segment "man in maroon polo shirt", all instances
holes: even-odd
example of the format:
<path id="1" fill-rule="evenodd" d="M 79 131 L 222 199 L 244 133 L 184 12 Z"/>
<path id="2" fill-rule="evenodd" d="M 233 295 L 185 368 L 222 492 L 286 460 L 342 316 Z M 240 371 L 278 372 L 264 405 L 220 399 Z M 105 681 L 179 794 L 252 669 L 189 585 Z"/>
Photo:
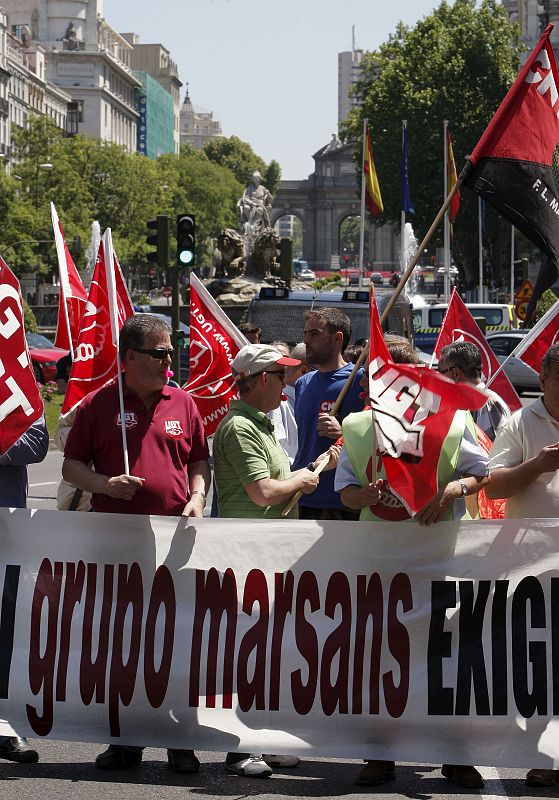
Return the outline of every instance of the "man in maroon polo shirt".
<path id="1" fill-rule="evenodd" d="M 66 444 L 62 471 L 64 479 L 81 489 L 92 492 L 92 509 L 98 512 L 188 516 L 202 517 L 211 477 L 208 461 L 209 454 L 201 418 L 191 397 L 183 391 L 167 386 L 167 374 L 172 353 L 169 327 L 161 318 L 146 314 L 138 314 L 125 321 L 120 334 L 119 347 L 124 370 L 123 383 L 124 411 L 130 475 L 125 474 L 121 428 L 118 383 L 114 382 L 87 396 L 81 403 Z M 143 748 L 112 745 L 97 757 L 96 765 L 103 769 L 133 766 L 141 762 Z M 168 749 L 169 768 L 178 772 L 193 773 L 199 770 L 199 762 L 192 750 Z"/>

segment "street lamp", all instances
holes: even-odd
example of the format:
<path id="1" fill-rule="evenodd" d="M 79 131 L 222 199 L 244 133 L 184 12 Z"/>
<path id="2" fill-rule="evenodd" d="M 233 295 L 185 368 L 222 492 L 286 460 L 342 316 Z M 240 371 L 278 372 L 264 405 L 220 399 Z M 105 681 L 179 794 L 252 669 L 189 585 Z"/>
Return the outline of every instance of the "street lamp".
<path id="1" fill-rule="evenodd" d="M 53 169 L 53 165 L 48 162 L 44 163 L 37 163 L 36 175 L 35 198 L 35 207 L 38 208 L 38 198 L 39 176 L 39 168 L 44 170 L 49 171 Z"/>

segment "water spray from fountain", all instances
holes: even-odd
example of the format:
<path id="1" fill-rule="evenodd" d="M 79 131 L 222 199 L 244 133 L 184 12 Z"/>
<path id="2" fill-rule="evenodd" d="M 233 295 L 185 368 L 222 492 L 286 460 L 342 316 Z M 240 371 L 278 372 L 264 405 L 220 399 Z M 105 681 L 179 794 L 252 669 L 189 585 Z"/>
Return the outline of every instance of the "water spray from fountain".
<path id="1" fill-rule="evenodd" d="M 400 264 L 402 275 L 407 267 L 417 250 L 418 242 L 411 223 L 407 222 L 404 228 L 404 245 L 403 249 L 404 259 L 404 263 Z M 407 298 L 414 308 L 419 308 L 427 305 L 425 299 L 418 292 L 418 283 L 417 264 L 409 280 L 406 285 L 404 290 Z"/>

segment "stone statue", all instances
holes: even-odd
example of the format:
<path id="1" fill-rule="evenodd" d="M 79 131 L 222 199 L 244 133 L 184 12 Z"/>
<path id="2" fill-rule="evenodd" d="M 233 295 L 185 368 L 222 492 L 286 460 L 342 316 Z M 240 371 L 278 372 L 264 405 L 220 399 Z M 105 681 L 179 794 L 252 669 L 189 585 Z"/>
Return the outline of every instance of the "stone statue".
<path id="1" fill-rule="evenodd" d="M 239 275 L 243 272 L 244 260 L 244 251 L 243 240 L 239 233 L 230 228 L 225 228 L 217 238 L 217 248 L 221 257 L 215 262 L 215 273 L 216 277 L 234 277 Z"/>
<path id="2" fill-rule="evenodd" d="M 70 21 L 67 27 L 66 31 L 62 40 L 64 45 L 64 49 L 73 51 L 79 49 L 79 44 L 76 30 L 72 21 Z"/>
<path id="3" fill-rule="evenodd" d="M 273 198 L 270 192 L 261 182 L 261 174 L 256 170 L 251 177 L 251 183 L 247 186 L 237 204 L 240 210 L 241 222 L 244 226 L 245 234 L 250 232 L 254 234 L 257 228 L 271 226 L 271 211 Z"/>
<path id="4" fill-rule="evenodd" d="M 268 226 L 260 229 L 254 242 L 252 252 L 247 262 L 247 267 L 246 271 L 248 275 L 263 279 L 271 276 L 279 276 L 280 272 L 280 265 L 277 259 L 277 254 L 280 243 L 280 238 L 277 232 L 274 228 Z"/>

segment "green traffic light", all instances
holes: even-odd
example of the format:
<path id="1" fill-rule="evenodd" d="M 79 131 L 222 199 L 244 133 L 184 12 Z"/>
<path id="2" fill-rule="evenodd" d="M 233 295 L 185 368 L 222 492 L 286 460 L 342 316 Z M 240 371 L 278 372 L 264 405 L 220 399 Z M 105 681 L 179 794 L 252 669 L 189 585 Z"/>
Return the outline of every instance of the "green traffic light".
<path id="1" fill-rule="evenodd" d="M 178 257 L 179 261 L 184 265 L 188 265 L 193 262 L 194 255 L 191 250 L 183 250 L 179 252 Z"/>

